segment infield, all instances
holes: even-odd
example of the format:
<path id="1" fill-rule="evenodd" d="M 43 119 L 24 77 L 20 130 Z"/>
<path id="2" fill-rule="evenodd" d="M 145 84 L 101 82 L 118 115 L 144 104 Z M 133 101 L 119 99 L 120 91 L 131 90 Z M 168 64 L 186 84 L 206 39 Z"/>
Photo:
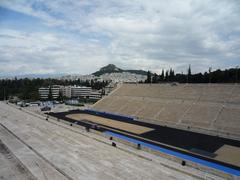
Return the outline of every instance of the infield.
<path id="1" fill-rule="evenodd" d="M 106 126 L 116 128 L 116 127 L 121 130 L 127 131 L 136 134 L 140 134 L 149 132 L 155 129 L 147 127 L 142 126 L 119 121 L 109 119 L 92 115 L 80 113 L 78 114 L 72 114 L 66 115 L 66 117 L 79 121 L 87 120 L 92 122 L 95 123 L 101 124 Z"/>

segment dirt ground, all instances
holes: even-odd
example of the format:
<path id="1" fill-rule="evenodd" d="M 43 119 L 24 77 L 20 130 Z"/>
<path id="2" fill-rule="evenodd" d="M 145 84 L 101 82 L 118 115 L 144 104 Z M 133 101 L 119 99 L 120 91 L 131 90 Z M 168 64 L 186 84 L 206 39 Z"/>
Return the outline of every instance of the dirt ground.
<path id="1" fill-rule="evenodd" d="M 225 145 L 223 146 L 215 152 L 218 155 L 215 158 L 215 159 L 233 164 L 237 166 L 240 166 L 240 148 L 238 147 L 227 145 Z"/>
<path id="2" fill-rule="evenodd" d="M 113 120 L 101 117 L 99 117 L 87 114 L 71 114 L 66 116 L 67 117 L 76 120 L 80 121 L 82 120 L 86 120 L 91 121 L 91 122 L 100 124 L 111 127 L 119 129 L 133 133 L 138 134 L 140 134 L 148 132 L 154 130 L 154 129 L 138 125 L 131 124 L 124 122 Z"/>

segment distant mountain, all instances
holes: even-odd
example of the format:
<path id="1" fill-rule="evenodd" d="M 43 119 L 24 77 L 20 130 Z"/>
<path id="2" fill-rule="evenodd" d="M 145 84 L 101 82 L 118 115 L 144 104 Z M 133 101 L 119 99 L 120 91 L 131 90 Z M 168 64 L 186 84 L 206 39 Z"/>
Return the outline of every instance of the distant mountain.
<path id="1" fill-rule="evenodd" d="M 98 72 L 97 70 L 94 74 L 93 72 L 93 75 L 98 76 L 100 76 L 107 73 L 117 73 L 128 72 L 134 74 L 147 75 L 147 72 L 143 70 L 124 70 L 117 67 L 113 64 L 109 64 L 109 65 L 102 67 Z"/>
<path id="2" fill-rule="evenodd" d="M 63 76 L 66 75 L 62 73 L 62 74 L 60 73 L 58 74 L 31 74 L 15 75 L 10 75 L 0 76 L 0 78 L 4 79 L 7 78 L 12 79 L 16 78 L 21 79 L 27 78 L 32 79 L 39 78 L 43 79 L 52 78 L 58 78 Z"/>

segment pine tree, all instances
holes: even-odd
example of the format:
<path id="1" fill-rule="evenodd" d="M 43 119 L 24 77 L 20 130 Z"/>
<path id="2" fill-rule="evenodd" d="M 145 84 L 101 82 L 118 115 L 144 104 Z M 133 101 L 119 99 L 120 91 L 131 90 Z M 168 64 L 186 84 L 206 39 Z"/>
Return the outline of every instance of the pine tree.
<path id="1" fill-rule="evenodd" d="M 146 82 L 149 83 L 153 82 L 152 81 L 151 72 L 149 70 L 147 73 L 147 78 Z"/>
<path id="2" fill-rule="evenodd" d="M 188 84 L 191 78 L 191 65 L 189 64 L 187 75 L 187 82 Z"/>
<path id="3" fill-rule="evenodd" d="M 59 95 L 57 99 L 59 100 L 57 101 L 63 101 L 64 99 L 62 91 L 59 91 Z"/>
<path id="4" fill-rule="evenodd" d="M 211 83 L 211 77 L 212 79 L 211 75 L 212 77 L 211 70 L 212 72 L 212 67 L 209 67 L 209 83 Z"/>
<path id="5" fill-rule="evenodd" d="M 164 69 L 162 69 L 161 80 L 162 81 L 164 81 L 164 76 L 165 78 L 164 73 Z"/>
<path id="6" fill-rule="evenodd" d="M 169 80 L 169 71 L 167 69 L 166 73 L 165 78 L 168 83 Z"/>
<path id="7" fill-rule="evenodd" d="M 174 71 L 171 67 L 170 70 L 169 80 L 172 81 L 174 80 Z"/>
<path id="8" fill-rule="evenodd" d="M 189 65 L 188 71 L 188 75 L 191 76 L 191 65 Z"/>
<path id="9" fill-rule="evenodd" d="M 153 83 L 157 83 L 158 81 L 158 76 L 155 72 L 152 80 Z"/>

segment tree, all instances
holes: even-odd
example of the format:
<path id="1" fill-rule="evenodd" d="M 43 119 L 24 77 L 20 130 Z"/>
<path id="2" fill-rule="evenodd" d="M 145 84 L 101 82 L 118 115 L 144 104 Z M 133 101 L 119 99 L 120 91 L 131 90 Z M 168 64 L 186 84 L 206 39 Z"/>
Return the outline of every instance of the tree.
<path id="1" fill-rule="evenodd" d="M 91 87 L 93 87 L 95 83 L 93 79 L 91 79 L 90 83 Z"/>
<path id="2" fill-rule="evenodd" d="M 51 87 L 49 87 L 49 89 L 48 100 L 52 101 L 53 100 L 52 91 Z"/>
<path id="3" fill-rule="evenodd" d="M 158 76 L 155 72 L 154 75 L 152 79 L 152 83 L 157 83 L 158 81 Z"/>
<path id="4" fill-rule="evenodd" d="M 238 73 L 239 69 L 239 66 L 236 66 L 236 78 L 234 79 L 236 79 L 235 83 L 238 83 L 238 78 L 239 74 L 238 76 L 239 72 Z"/>
<path id="5" fill-rule="evenodd" d="M 171 67 L 170 69 L 169 80 L 172 81 L 174 81 L 174 75 L 175 77 L 174 71 Z"/>
<path id="6" fill-rule="evenodd" d="M 149 70 L 147 73 L 147 78 L 146 83 L 151 83 L 152 81 L 151 72 Z"/>
<path id="7" fill-rule="evenodd" d="M 160 77 L 161 81 L 164 81 L 165 76 L 164 75 L 164 69 L 162 69 L 161 78 Z"/>
<path id="8" fill-rule="evenodd" d="M 29 99 L 31 100 L 35 100 L 33 101 L 39 100 L 39 95 L 37 91 L 32 91 L 30 92 L 29 93 Z"/>
<path id="9" fill-rule="evenodd" d="M 169 80 L 169 71 L 167 69 L 166 73 L 165 78 L 168 83 Z"/>
<path id="10" fill-rule="evenodd" d="M 211 75 L 212 67 L 209 67 L 209 71 L 208 69 L 209 73 L 209 83 L 211 83 L 211 77 L 212 79 Z"/>
<path id="11" fill-rule="evenodd" d="M 189 63 L 188 71 L 188 75 L 191 76 L 191 65 Z"/>
<path id="12" fill-rule="evenodd" d="M 63 101 L 64 99 L 62 91 L 59 91 L 58 101 Z"/>
<path id="13" fill-rule="evenodd" d="M 191 67 L 190 63 L 188 68 L 187 75 L 187 82 L 188 84 L 191 79 Z"/>

